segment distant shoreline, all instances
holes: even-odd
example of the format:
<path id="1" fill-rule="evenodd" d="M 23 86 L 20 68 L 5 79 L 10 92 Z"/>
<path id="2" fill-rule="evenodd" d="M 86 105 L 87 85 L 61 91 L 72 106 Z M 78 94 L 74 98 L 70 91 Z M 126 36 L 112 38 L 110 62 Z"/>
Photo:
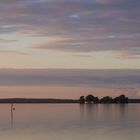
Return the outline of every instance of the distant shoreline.
<path id="1" fill-rule="evenodd" d="M 7 98 L 3 99 L 0 99 L 0 104 L 10 104 L 14 103 L 18 104 L 31 103 L 37 103 L 37 104 L 41 103 L 39 104 L 43 103 L 47 104 L 48 103 L 57 104 L 55 103 L 60 104 L 64 104 L 62 103 L 67 104 L 71 104 L 80 103 L 79 100 L 73 99 L 46 99 L 32 98 Z M 140 103 L 140 99 L 128 99 L 128 103 Z M 112 104 L 114 104 L 113 102 Z"/>
<path id="2" fill-rule="evenodd" d="M 20 103 L 18 104 L 23 103 L 79 103 L 79 100 L 69 99 L 46 99 L 32 98 L 8 98 L 4 99 L 0 99 L 0 104 L 5 103 L 9 104 L 10 103 Z"/>

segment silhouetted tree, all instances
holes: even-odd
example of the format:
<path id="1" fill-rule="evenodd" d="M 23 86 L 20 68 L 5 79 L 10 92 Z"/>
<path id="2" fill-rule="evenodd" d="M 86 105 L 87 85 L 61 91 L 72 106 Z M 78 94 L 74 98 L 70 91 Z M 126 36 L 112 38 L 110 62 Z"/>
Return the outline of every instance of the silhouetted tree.
<path id="1" fill-rule="evenodd" d="M 80 96 L 79 102 L 81 103 L 79 104 L 84 104 L 85 102 L 84 96 Z"/>
<path id="2" fill-rule="evenodd" d="M 113 102 L 116 103 L 128 103 L 128 97 L 126 97 L 126 96 L 122 94 L 122 95 L 119 96 L 113 99 Z"/>
<path id="3" fill-rule="evenodd" d="M 88 95 L 87 97 L 86 95 L 86 102 L 89 104 L 94 103 L 94 98 L 96 98 L 92 95 Z"/>
<path id="4" fill-rule="evenodd" d="M 79 98 L 79 102 L 80 104 L 84 104 L 86 102 L 89 104 L 96 103 L 94 104 L 103 103 L 109 103 L 107 104 L 114 103 L 120 103 L 121 104 L 128 103 L 128 97 L 127 97 L 124 95 L 123 94 L 119 96 L 114 98 L 113 100 L 112 97 L 108 96 L 106 96 L 100 99 L 98 97 L 94 97 L 94 96 L 90 94 L 90 95 L 85 96 L 87 97 L 82 96 Z"/>
<path id="5" fill-rule="evenodd" d="M 98 102 L 99 104 L 99 98 L 98 97 L 94 97 L 94 98 L 93 102 L 97 104 Z"/>
<path id="6" fill-rule="evenodd" d="M 107 96 L 103 97 L 100 101 L 100 103 L 113 103 L 113 101 L 112 97 Z"/>

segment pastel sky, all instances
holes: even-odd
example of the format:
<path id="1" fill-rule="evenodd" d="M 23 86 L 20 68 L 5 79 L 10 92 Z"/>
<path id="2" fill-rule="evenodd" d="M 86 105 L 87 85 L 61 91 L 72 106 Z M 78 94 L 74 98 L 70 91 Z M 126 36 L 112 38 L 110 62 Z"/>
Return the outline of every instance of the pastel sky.
<path id="1" fill-rule="evenodd" d="M 114 96 L 120 94 L 125 94 L 130 97 L 139 98 L 140 96 L 140 42 L 140 0 L 0 0 L 0 98 L 9 97 L 36 97 L 77 98 L 81 95 L 92 94 L 92 93 L 98 96 L 109 95 Z"/>
<path id="2" fill-rule="evenodd" d="M 0 3 L 0 68 L 66 68 L 71 69 L 75 68 L 86 69 L 138 69 L 140 68 L 140 18 L 140 0 L 1 0 Z"/>
<path id="3" fill-rule="evenodd" d="M 37 98 L 78 98 L 82 95 L 85 95 L 92 94 L 96 96 L 101 97 L 108 95 L 113 96 L 111 97 L 117 96 L 121 94 L 125 94 L 127 96 L 131 98 L 140 98 L 140 70 L 91 70 L 65 69 L 25 69 L 1 69 L 0 72 L 0 98 L 11 98 L 15 97 L 16 98 L 23 97 L 28 98 L 26 97 Z"/>

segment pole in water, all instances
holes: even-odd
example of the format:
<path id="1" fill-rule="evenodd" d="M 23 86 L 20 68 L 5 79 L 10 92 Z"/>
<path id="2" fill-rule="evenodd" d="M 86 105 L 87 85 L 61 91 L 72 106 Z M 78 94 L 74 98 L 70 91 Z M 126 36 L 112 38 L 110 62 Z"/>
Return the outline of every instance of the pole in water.
<path id="1" fill-rule="evenodd" d="M 13 129 L 13 125 L 14 113 L 13 113 L 15 110 L 13 103 L 11 105 L 11 126 Z"/>

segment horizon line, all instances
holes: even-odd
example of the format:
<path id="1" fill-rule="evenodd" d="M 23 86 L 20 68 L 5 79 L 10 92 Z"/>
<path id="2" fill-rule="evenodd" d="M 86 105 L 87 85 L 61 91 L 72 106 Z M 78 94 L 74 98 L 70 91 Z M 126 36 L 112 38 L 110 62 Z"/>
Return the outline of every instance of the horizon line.
<path id="1" fill-rule="evenodd" d="M 97 68 L 99 69 L 94 68 L 96 69 L 86 68 L 0 68 L 0 70 L 140 70 L 140 68 L 102 68 L 104 69 L 100 68 L 101 69 Z"/>

